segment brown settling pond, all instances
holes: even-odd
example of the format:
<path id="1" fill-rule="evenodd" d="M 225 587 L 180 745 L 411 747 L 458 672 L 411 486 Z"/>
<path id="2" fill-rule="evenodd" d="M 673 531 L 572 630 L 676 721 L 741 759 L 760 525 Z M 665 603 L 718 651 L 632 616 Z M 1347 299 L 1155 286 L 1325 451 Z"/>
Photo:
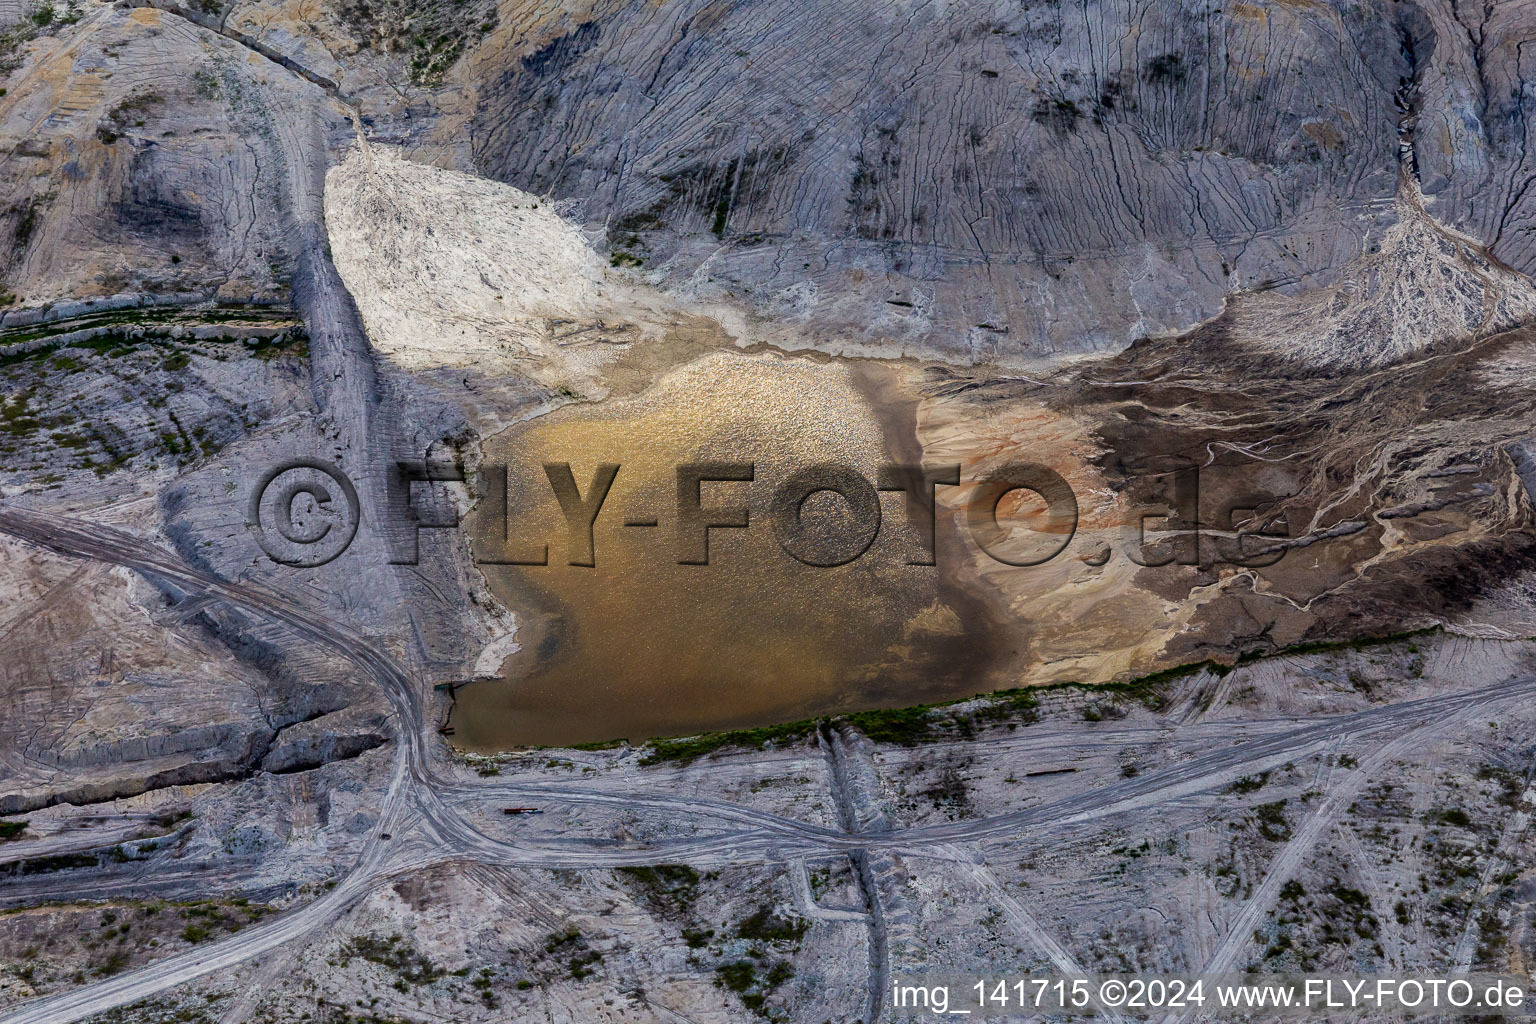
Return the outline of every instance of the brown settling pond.
<path id="1" fill-rule="evenodd" d="M 1515 331 L 1366 374 L 1327 374 L 1255 359 L 1214 330 L 1061 369 L 1044 378 L 723 349 L 667 354 L 682 363 L 653 381 L 645 366 L 631 366 L 620 398 L 569 407 L 510 429 L 486 442 L 486 464 L 507 466 L 506 516 L 498 488 L 469 521 L 477 558 L 508 561 L 548 551 L 547 565 L 483 565 L 496 597 L 520 616 L 519 650 L 503 665 L 501 680 L 462 687 L 454 715 L 457 740 L 476 750 L 696 733 L 960 697 L 1026 684 L 1121 679 L 1160 669 L 1322 640 L 1378 635 L 1463 615 L 1482 592 L 1532 565 L 1535 515 L 1509 449 L 1529 433 L 1536 332 Z M 873 483 L 888 464 L 960 465 L 961 485 L 937 488 L 936 565 L 923 564 L 928 548 L 902 491 L 867 492 L 861 521 L 842 497 L 822 489 L 799 504 L 792 525 L 847 538 L 879 508 L 878 531 L 861 557 L 830 567 L 802 564 L 781 547 L 783 512 L 775 491 L 809 466 L 831 464 Z M 974 483 L 1024 460 L 1049 466 L 1076 497 L 1076 534 L 1057 528 L 1030 490 L 1015 490 L 998 505 L 1000 531 L 972 533 L 967 509 L 988 504 Z M 753 464 L 753 480 L 704 481 L 690 494 L 705 510 L 746 510 L 747 527 L 710 529 L 706 564 L 700 565 L 703 527 L 681 523 L 678 466 L 703 462 Z M 591 498 L 599 465 L 618 465 L 592 531 L 592 558 L 578 529 L 574 548 L 546 466 L 568 467 L 567 505 Z M 1043 546 L 1061 556 L 1022 565 Z"/>
<path id="2" fill-rule="evenodd" d="M 483 502 L 469 522 L 477 559 L 528 560 L 548 545 L 548 565 L 483 565 L 494 594 L 520 617 L 519 650 L 504 664 L 501 680 L 477 682 L 457 692 L 456 741 L 478 751 L 521 745 L 560 745 L 744 727 L 860 708 L 966 695 L 998 688 L 993 670 L 1010 659 L 989 620 L 999 612 L 960 578 L 967 560 L 951 516 L 938 516 L 936 566 L 909 564 L 926 560 L 926 541 L 909 516 L 904 491 L 881 492 L 879 533 L 862 556 L 834 568 L 803 564 L 785 552 L 768 514 L 777 486 L 816 463 L 852 468 L 873 484 L 883 464 L 921 461 L 914 431 L 915 391 L 901 385 L 898 367 L 721 350 L 674 370 L 638 395 L 564 409 L 505 431 L 486 443 L 485 463 L 507 465 L 506 516 L 497 497 Z M 747 508 L 748 526 L 708 530 L 708 564 L 681 564 L 702 533 L 679 523 L 678 466 L 698 462 L 752 463 L 752 481 L 705 481 L 697 491 L 704 509 Z M 572 543 L 544 464 L 567 464 L 582 499 L 589 499 L 599 464 L 619 465 L 594 524 L 592 566 Z M 843 497 L 821 490 L 800 506 L 802 526 L 841 534 L 857 526 Z"/>

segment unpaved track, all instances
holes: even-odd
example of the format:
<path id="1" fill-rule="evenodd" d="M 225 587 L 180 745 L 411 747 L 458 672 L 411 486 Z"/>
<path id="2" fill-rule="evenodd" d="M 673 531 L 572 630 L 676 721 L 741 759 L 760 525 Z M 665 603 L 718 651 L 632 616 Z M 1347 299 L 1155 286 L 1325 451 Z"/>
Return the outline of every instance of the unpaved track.
<path id="1" fill-rule="evenodd" d="M 1226 785 L 1236 778 L 1328 749 L 1338 738 L 1402 753 L 1392 741 L 1417 728 L 1421 736 L 1504 703 L 1536 696 L 1536 676 L 1520 677 L 1488 688 L 1389 705 L 1319 721 L 1309 721 L 1146 775 L 1115 781 L 1095 791 L 992 817 L 912 828 L 893 828 L 880 821 L 872 831 L 838 830 L 716 800 L 571 785 L 474 784 L 446 776 L 436 759 L 443 753 L 419 701 L 424 687 L 367 637 L 268 588 L 219 580 L 183 564 L 173 554 L 114 528 L 66 517 L 0 504 L 0 531 L 65 555 L 123 565 L 190 595 L 212 598 L 266 618 L 308 641 L 326 646 L 350 660 L 376 684 L 397 713 L 398 741 L 380 816 L 358 862 L 335 888 L 309 905 L 215 943 L 67 993 L 22 1004 L 0 1018 L 0 1024 L 64 1024 L 151 996 L 302 939 L 333 921 L 388 878 L 446 861 L 465 860 L 508 867 L 593 868 L 684 862 L 707 864 L 783 863 L 797 857 L 882 850 L 975 864 L 973 856 L 954 853 L 958 844 L 1010 839 L 1025 831 L 1039 842 L 1102 818 L 1135 812 Z M 481 834 L 458 812 L 479 793 L 496 800 L 522 797 L 626 808 L 638 805 L 669 812 L 680 822 L 735 827 L 694 837 L 643 842 L 534 836 L 507 843 Z M 1358 781 L 1368 774 L 1364 764 L 1349 776 Z M 972 873 L 979 887 L 993 889 Z"/>
<path id="2" fill-rule="evenodd" d="M 998 882 L 978 849 L 968 859 L 958 847 L 954 852 L 964 871 L 975 885 L 1009 920 L 1044 957 L 1048 958 L 1059 973 L 1067 977 L 1084 977 L 1088 974 L 1075 957 L 1041 926 L 1022 904 Z M 1097 1005 L 1097 1016 L 1114 1024 L 1124 1024 L 1125 1018 L 1114 1009 Z"/>

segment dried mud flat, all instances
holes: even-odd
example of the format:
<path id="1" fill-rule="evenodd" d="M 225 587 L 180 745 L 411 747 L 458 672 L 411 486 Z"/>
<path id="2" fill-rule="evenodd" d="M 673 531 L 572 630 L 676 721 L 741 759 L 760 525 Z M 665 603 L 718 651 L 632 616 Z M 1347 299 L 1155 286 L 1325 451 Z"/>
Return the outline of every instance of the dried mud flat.
<path id="1" fill-rule="evenodd" d="M 1146 342 L 1117 357 L 1083 361 L 1060 373 L 998 379 L 938 370 L 929 372 L 920 433 L 934 459 L 958 458 L 976 476 L 1011 459 L 1036 459 L 1063 474 L 1079 496 L 1078 533 L 1062 558 L 1044 567 L 1014 569 L 974 555 L 977 571 L 1032 622 L 1023 663 L 1044 666 L 1046 680 L 1105 678 L 1209 659 L 1224 662 L 1301 643 L 1354 638 L 1461 619 L 1479 597 L 1520 576 L 1531 555 L 1532 503 L 1521 475 L 1532 391 L 1526 376 L 1535 337 L 1523 327 L 1363 374 L 1318 371 L 1232 343 L 1219 321 L 1176 342 Z M 1143 512 L 1172 513 L 1140 523 Z"/>

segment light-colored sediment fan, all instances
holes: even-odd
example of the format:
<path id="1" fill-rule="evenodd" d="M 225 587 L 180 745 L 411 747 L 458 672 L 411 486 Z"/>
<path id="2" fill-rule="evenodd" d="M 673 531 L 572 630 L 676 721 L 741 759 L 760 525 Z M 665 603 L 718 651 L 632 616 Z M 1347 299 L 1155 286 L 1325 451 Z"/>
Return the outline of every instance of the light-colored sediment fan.
<path id="1" fill-rule="evenodd" d="M 1238 301 L 1230 322 L 1235 340 L 1280 352 L 1309 365 L 1381 365 L 1413 355 L 1433 345 L 1484 336 L 1536 320 L 1536 289 L 1528 278 L 1489 259 L 1479 243 L 1440 226 L 1417 203 L 1409 185 L 1397 205 L 1398 219 L 1378 245 L 1344 266 L 1335 284 L 1294 295 L 1271 292 Z"/>
<path id="2" fill-rule="evenodd" d="M 608 362 L 634 328 L 602 321 L 605 308 L 612 318 L 612 289 L 603 288 L 604 268 L 582 230 L 559 215 L 549 201 L 504 184 L 411 161 L 384 146 L 356 149 L 326 177 L 326 220 L 335 263 L 359 308 L 374 346 L 404 367 L 473 366 L 505 372 L 515 369 L 550 384 L 581 376 Z"/>

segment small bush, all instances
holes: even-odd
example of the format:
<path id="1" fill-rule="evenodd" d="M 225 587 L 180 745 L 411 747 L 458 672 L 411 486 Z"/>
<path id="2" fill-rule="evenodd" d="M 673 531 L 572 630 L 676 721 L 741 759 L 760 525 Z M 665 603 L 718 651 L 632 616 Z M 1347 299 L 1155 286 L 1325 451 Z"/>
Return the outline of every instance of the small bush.
<path id="1" fill-rule="evenodd" d="M 1181 54 L 1171 52 L 1162 54 L 1147 61 L 1143 69 L 1143 77 L 1147 82 L 1173 85 L 1183 81 L 1186 76 L 1186 68 Z"/>
<path id="2" fill-rule="evenodd" d="M 716 973 L 720 983 L 730 990 L 739 994 L 746 992 L 754 986 L 757 980 L 755 967 L 750 961 L 739 961 L 722 965 L 716 968 Z"/>
<path id="3" fill-rule="evenodd" d="M 763 907 L 739 923 L 737 930 L 738 937 L 755 941 L 784 942 L 798 942 L 808 928 L 808 922 L 798 918 L 780 918 L 767 907 Z"/>
<path id="4" fill-rule="evenodd" d="M 1439 823 L 1444 825 L 1461 828 L 1467 828 L 1472 825 L 1472 821 L 1465 811 L 1459 808 L 1450 808 L 1439 812 L 1436 817 Z"/>

